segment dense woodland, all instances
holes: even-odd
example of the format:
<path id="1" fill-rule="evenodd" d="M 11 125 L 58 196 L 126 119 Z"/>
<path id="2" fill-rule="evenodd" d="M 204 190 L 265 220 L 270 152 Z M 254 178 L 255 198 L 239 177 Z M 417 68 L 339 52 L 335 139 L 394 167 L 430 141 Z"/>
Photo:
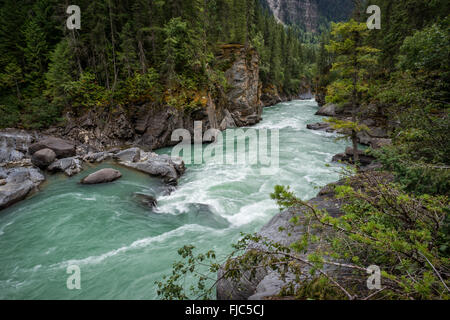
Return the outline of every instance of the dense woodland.
<path id="1" fill-rule="evenodd" d="M 409 300 L 450 299 L 450 144 L 450 9 L 448 0 L 429 1 L 409 0 L 401 1 L 379 0 L 382 18 L 381 30 L 369 30 L 366 25 L 366 1 L 355 1 L 355 10 L 351 20 L 331 25 L 330 31 L 322 32 L 317 57 L 315 85 L 317 97 L 347 110 L 352 119 L 329 119 L 335 129 L 343 129 L 357 151 L 356 134 L 369 129 L 360 120 L 370 109 L 372 120 L 381 121 L 389 131 L 392 143 L 375 150 L 369 148 L 366 152 L 375 156 L 381 167 L 375 170 L 363 170 L 359 165 L 357 152 L 353 151 L 354 167 L 344 170 L 341 183 L 330 187 L 336 199 L 342 201 L 342 216 L 331 216 L 327 211 L 299 198 L 286 186 L 276 186 L 272 197 L 282 209 L 294 209 L 298 214 L 291 219 L 292 226 L 304 225 L 304 233 L 288 247 L 257 235 L 247 235 L 232 247 L 236 250 L 224 260 L 218 260 L 213 252 L 196 255 L 194 246 L 187 246 L 179 250 L 182 262 L 174 265 L 174 273 L 159 284 L 159 295 L 165 299 L 183 299 L 194 296 L 211 297 L 214 293 L 214 287 L 208 287 L 208 271 L 215 273 L 222 268 L 223 280 L 238 281 L 245 274 L 246 283 L 256 275 L 256 270 L 265 268 L 276 271 L 282 279 L 290 278 L 279 295 L 294 299 L 402 299 Z M 367 269 L 371 265 L 378 266 L 381 273 L 381 286 L 376 290 L 366 289 Z M 197 286 L 188 290 L 179 281 L 185 273 L 199 273 Z M 209 270 L 204 270 L 205 261 L 211 262 Z M 260 249 L 254 242 L 262 244 Z"/>
<path id="2" fill-rule="evenodd" d="M 259 265 L 276 269 L 284 276 L 288 270 L 300 278 L 305 264 L 311 277 L 294 290 L 292 286 L 283 294 L 301 299 L 366 298 L 409 299 L 450 299 L 450 271 L 450 206 L 450 132 L 449 128 L 450 80 L 450 3 L 445 0 L 408 0 L 400 1 L 378 0 L 382 17 L 381 30 L 367 30 L 366 1 L 355 1 L 355 10 L 351 20 L 322 28 L 321 35 L 308 35 L 298 26 L 285 26 L 278 24 L 266 7 L 257 0 L 133 0 L 77 1 L 82 10 L 81 31 L 70 31 L 65 28 L 67 2 L 52 0 L 22 1 L 4 0 L 0 9 L 0 127 L 44 128 L 59 122 L 65 110 L 80 114 L 87 109 L 124 106 L 149 100 L 161 104 L 168 103 L 187 110 L 202 107 L 198 97 L 203 92 L 212 92 L 219 87 L 226 90 L 223 65 L 216 58 L 220 45 L 233 43 L 256 49 L 261 58 L 260 74 L 264 87 L 275 86 L 286 93 L 297 93 L 303 81 L 313 79 L 316 93 L 326 101 L 350 109 L 352 121 L 332 120 L 336 128 L 345 128 L 356 150 L 356 134 L 367 129 L 359 121 L 363 109 L 374 107 L 391 134 L 392 144 L 377 150 L 369 150 L 382 165 L 381 172 L 373 173 L 361 172 L 355 152 L 355 171 L 348 176 L 347 183 L 336 188 L 336 197 L 344 201 L 344 216 L 335 218 L 299 199 L 285 187 L 277 186 L 272 196 L 282 208 L 296 207 L 306 209 L 308 213 L 292 222 L 334 230 L 326 238 L 327 246 L 302 259 L 298 258 L 314 242 L 323 241 L 311 231 L 289 248 L 266 242 L 266 253 L 250 252 L 228 264 L 230 278 L 236 278 Z M 330 257 L 366 274 L 364 268 L 373 263 L 382 269 L 385 288 L 377 293 L 365 292 L 349 279 L 336 279 L 322 270 Z M 180 282 L 186 273 L 196 271 L 196 264 L 205 265 L 206 260 L 215 259 L 214 252 L 194 257 L 194 246 L 187 246 L 179 252 L 188 261 L 175 266 L 173 275 L 159 284 L 159 294 L 164 298 L 192 298 Z M 206 286 L 207 276 L 201 276 L 195 296 L 211 297 L 213 291 Z M 264 240 L 248 235 L 236 246 L 233 255 L 244 253 L 249 243 Z M 221 265 L 214 261 L 209 271 L 215 273 Z M 326 1 L 320 4 L 332 12 Z"/>
<path id="3" fill-rule="evenodd" d="M 81 30 L 67 30 L 66 25 L 68 2 L 53 0 L 21 1 L 5 0 L 0 9 L 1 24 L 0 33 L 2 40 L 0 47 L 0 109 L 2 114 L 0 127 L 44 128 L 58 122 L 63 110 L 68 108 L 78 113 L 87 108 L 130 104 L 140 100 L 165 101 L 183 108 L 197 108 L 199 93 L 217 86 L 226 86 L 223 75 L 224 67 L 214 58 L 221 44 L 240 44 L 257 49 L 260 56 L 261 78 L 265 86 L 275 86 L 286 93 L 297 93 L 302 79 L 312 76 L 311 64 L 315 59 L 315 46 L 301 44 L 303 32 L 297 26 L 285 27 L 277 23 L 269 11 L 256 0 L 194 0 L 190 1 L 172 0 L 81 1 L 77 2 L 81 9 Z"/>

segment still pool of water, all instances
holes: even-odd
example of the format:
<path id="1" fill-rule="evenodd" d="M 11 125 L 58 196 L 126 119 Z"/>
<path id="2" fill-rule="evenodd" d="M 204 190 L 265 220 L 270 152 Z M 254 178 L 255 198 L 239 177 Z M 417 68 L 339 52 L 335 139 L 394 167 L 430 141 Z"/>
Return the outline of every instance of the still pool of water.
<path id="1" fill-rule="evenodd" d="M 335 165 L 328 166 L 333 155 L 343 151 L 348 144 L 344 141 L 336 142 L 332 134 L 307 130 L 306 125 L 323 119 L 314 115 L 318 105 L 313 101 L 293 101 L 265 109 L 262 122 L 252 128 L 259 129 L 280 129 L 280 168 L 276 175 L 262 175 L 256 166 L 228 165 L 208 161 L 198 165 L 189 165 L 176 190 L 168 195 L 167 189 L 158 179 L 109 163 L 89 167 L 78 176 L 67 178 L 62 175 L 49 176 L 41 192 L 12 207 L 0 212 L 0 299 L 157 299 L 155 282 L 171 271 L 172 264 L 178 259 L 177 249 L 187 244 L 194 245 L 199 251 L 216 250 L 220 256 L 232 251 L 231 244 L 239 239 L 241 232 L 249 233 L 256 232 L 279 211 L 270 194 L 276 184 L 287 185 L 301 198 L 309 199 L 318 192 L 317 188 L 339 179 L 339 167 Z M 105 167 L 112 167 L 122 171 L 122 179 L 107 185 L 83 186 L 77 183 L 88 174 Z M 81 272 L 81 290 L 68 290 L 66 284 L 68 276 L 66 272 L 69 265 L 79 265 Z M 138 202 L 135 193 L 151 194 L 158 199 L 158 209 L 154 211 Z M 170 153 L 170 149 L 161 149 L 159 153 Z"/>

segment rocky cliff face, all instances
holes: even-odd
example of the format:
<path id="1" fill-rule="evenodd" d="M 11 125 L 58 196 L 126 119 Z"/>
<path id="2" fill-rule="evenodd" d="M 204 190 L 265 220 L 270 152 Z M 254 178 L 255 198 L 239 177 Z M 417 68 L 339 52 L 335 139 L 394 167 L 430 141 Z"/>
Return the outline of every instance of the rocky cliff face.
<path id="1" fill-rule="evenodd" d="M 321 21 L 339 21 L 348 17 L 352 8 L 352 0 L 262 0 L 279 21 L 287 25 L 296 25 L 302 27 L 307 31 L 312 32 L 317 32 Z"/>
<path id="2" fill-rule="evenodd" d="M 229 86 L 229 91 L 216 90 L 220 93 L 208 93 L 206 107 L 188 113 L 183 110 L 167 105 L 156 105 L 149 103 L 138 106 L 131 106 L 126 109 L 118 108 L 114 112 L 93 110 L 79 118 L 73 118 L 69 115 L 66 116 L 67 124 L 65 128 L 54 128 L 45 133 L 66 137 L 77 142 L 88 152 L 102 151 L 108 148 L 133 144 L 149 150 L 173 145 L 179 142 L 170 141 L 174 130 L 182 128 L 189 130 L 193 137 L 194 127 L 194 121 L 203 121 L 203 131 L 213 128 L 223 130 L 228 128 L 252 125 L 260 121 L 263 106 L 260 100 L 261 92 L 259 77 L 259 57 L 256 51 L 252 49 L 246 50 L 242 45 L 223 45 L 218 56 L 219 61 L 225 61 L 229 68 L 224 72 Z"/>

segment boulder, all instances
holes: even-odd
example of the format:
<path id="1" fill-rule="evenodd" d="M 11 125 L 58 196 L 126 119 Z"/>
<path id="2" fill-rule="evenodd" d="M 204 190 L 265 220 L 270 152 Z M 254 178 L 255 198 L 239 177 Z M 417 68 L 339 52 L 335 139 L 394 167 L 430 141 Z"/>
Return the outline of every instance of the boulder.
<path id="1" fill-rule="evenodd" d="M 131 163 L 138 162 L 141 158 L 141 149 L 139 148 L 129 148 L 131 149 L 124 150 L 115 154 L 113 158 L 122 162 L 133 162 Z"/>
<path id="2" fill-rule="evenodd" d="M 81 180 L 81 184 L 99 184 L 112 182 L 117 180 L 123 176 L 120 172 L 120 171 L 109 168 L 105 169 L 103 169 L 91 174 L 85 178 Z"/>
<path id="3" fill-rule="evenodd" d="M 330 128 L 330 124 L 328 123 L 316 123 L 314 124 L 309 124 L 307 125 L 307 129 L 312 130 L 326 130 Z"/>
<path id="4" fill-rule="evenodd" d="M 180 177 L 185 171 L 185 166 L 183 161 L 181 158 L 173 157 L 173 158 L 167 155 L 160 155 L 153 153 L 143 153 L 142 160 L 141 162 L 121 161 L 120 163 L 125 166 L 135 169 L 153 176 L 162 178 L 165 182 L 171 185 L 177 185 L 177 182 Z"/>
<path id="5" fill-rule="evenodd" d="M 332 117 L 336 116 L 336 112 L 337 106 L 334 104 L 327 104 L 319 109 L 316 113 L 316 115 L 323 116 L 327 116 Z"/>
<path id="6" fill-rule="evenodd" d="M 53 163 L 56 158 L 56 154 L 53 150 L 46 148 L 47 149 L 42 149 L 34 153 L 32 157 L 32 163 L 36 166 L 42 169 L 46 169 L 49 165 Z"/>
<path id="7" fill-rule="evenodd" d="M 371 142 L 372 142 L 372 138 L 367 132 L 363 131 L 357 133 L 358 142 L 363 145 L 370 146 Z"/>
<path id="8" fill-rule="evenodd" d="M 39 186 L 45 179 L 45 178 L 39 170 L 40 169 L 32 168 L 19 167 L 6 170 L 2 172 L 2 176 L 6 176 L 6 178 L 0 186 L 0 210 L 6 208 L 19 201 L 22 200 Z"/>
<path id="9" fill-rule="evenodd" d="M 157 199 L 154 197 L 150 195 L 139 193 L 135 193 L 134 197 L 143 205 L 146 207 L 153 208 L 157 207 Z"/>
<path id="10" fill-rule="evenodd" d="M 52 163 L 47 169 L 48 170 L 52 172 L 63 172 L 68 176 L 70 177 L 75 175 L 81 172 L 82 168 L 82 162 L 77 158 L 71 157 L 73 158 L 68 158 L 60 159 Z"/>
<path id="11" fill-rule="evenodd" d="M 372 149 L 379 149 L 385 146 L 391 145 L 392 144 L 392 140 L 390 139 L 380 138 L 376 138 L 371 141 L 371 145 Z"/>
<path id="12" fill-rule="evenodd" d="M 66 140 L 61 139 L 53 137 L 49 137 L 31 145 L 30 145 L 29 149 L 29 153 L 32 155 L 38 151 L 44 149 L 49 149 L 53 150 L 58 158 L 65 158 L 72 157 L 76 155 L 76 149 L 74 144 Z"/>

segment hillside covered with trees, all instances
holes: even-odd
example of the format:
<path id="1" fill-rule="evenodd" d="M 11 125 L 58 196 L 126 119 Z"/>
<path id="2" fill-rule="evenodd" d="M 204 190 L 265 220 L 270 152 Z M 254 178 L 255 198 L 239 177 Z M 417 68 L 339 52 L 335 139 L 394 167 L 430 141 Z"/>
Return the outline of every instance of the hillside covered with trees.
<path id="1" fill-rule="evenodd" d="M 64 110 L 73 110 L 80 113 L 90 108 L 129 104 L 140 100 L 167 101 L 184 108 L 196 108 L 199 92 L 218 86 L 225 86 L 223 79 L 223 66 L 218 64 L 215 55 L 220 45 L 232 43 L 256 48 L 261 58 L 260 69 L 263 85 L 277 87 L 281 92 L 297 94 L 304 74 L 303 69 L 308 62 L 314 59 L 301 45 L 297 29 L 280 26 L 270 13 L 261 6 L 258 0 L 239 0 L 187 1 L 175 0 L 153 1 L 132 0 L 126 1 L 82 1 L 78 3 L 82 11 L 81 30 L 67 30 L 66 25 L 68 4 L 53 0 L 25 1 L 21 2 L 6 0 L 0 9 L 1 23 L 0 66 L 0 108 L 2 114 L 0 127 L 44 128 L 58 122 Z"/>

